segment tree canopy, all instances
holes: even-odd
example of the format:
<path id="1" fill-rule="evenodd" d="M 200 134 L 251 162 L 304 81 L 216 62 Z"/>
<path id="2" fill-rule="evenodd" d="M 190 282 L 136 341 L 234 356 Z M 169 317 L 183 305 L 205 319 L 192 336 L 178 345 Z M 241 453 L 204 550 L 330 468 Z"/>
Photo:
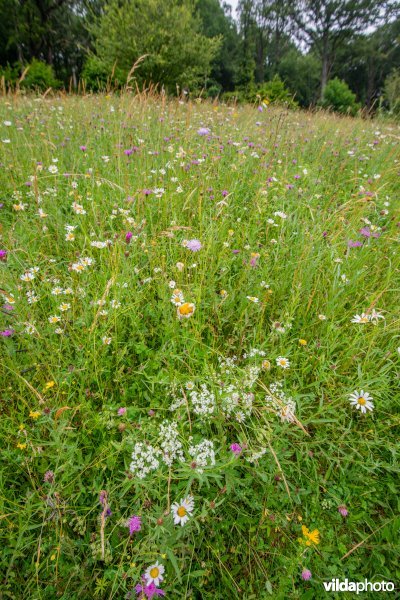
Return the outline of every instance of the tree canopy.
<path id="1" fill-rule="evenodd" d="M 28 67 L 30 75 L 25 84 L 76 89 L 80 80 L 84 80 L 85 89 L 98 90 L 107 86 L 136 85 L 140 86 L 154 84 L 170 93 L 194 92 L 212 96 L 231 93 L 240 98 L 254 97 L 264 84 L 279 77 L 297 103 L 303 106 L 324 103 L 326 83 L 336 78 L 344 82 L 355 95 L 357 102 L 370 109 L 388 101 L 386 90 L 396 90 L 400 69 L 400 31 L 399 2 L 390 0 L 239 0 L 237 20 L 224 0 L 0 0 L 0 73 L 5 87 L 15 84 Z"/>

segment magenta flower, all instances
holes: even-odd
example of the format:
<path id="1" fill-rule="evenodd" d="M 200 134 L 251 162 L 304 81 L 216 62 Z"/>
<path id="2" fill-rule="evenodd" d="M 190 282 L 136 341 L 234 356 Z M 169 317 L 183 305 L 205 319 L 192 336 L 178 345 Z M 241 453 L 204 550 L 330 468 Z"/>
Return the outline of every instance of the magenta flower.
<path id="1" fill-rule="evenodd" d="M 345 505 L 341 505 L 339 506 L 338 507 L 338 511 L 343 517 L 347 517 L 348 515 L 348 510 L 346 506 Z"/>
<path id="2" fill-rule="evenodd" d="M 186 242 L 186 248 L 192 251 L 192 252 L 196 252 L 200 250 L 201 250 L 202 246 L 201 242 L 197 239 L 191 239 Z"/>
<path id="3" fill-rule="evenodd" d="M 139 516 L 133 515 L 135 516 L 130 517 L 127 522 L 127 526 L 129 529 L 130 536 L 137 532 L 141 530 L 141 517 Z"/>
<path id="4" fill-rule="evenodd" d="M 310 580 L 312 578 L 312 574 L 310 570 L 304 568 L 301 574 L 301 578 L 306 581 Z"/>
<path id="5" fill-rule="evenodd" d="M 83 152 L 85 152 L 87 148 L 86 146 L 82 145 L 81 147 L 80 145 L 80 150 Z"/>
<path id="6" fill-rule="evenodd" d="M 232 445 L 231 443 L 230 449 L 235 456 L 239 456 L 240 455 L 242 451 L 242 447 L 237 443 L 233 443 Z"/>
<path id="7" fill-rule="evenodd" d="M 125 236 L 126 242 L 129 243 L 130 243 L 131 238 L 133 237 L 133 233 L 130 231 L 128 231 Z"/>
<path id="8" fill-rule="evenodd" d="M 0 336 L 5 337 L 10 337 L 14 334 L 14 330 L 12 329 L 6 329 L 2 331 L 0 331 Z"/>
<path id="9" fill-rule="evenodd" d="M 125 407 L 120 407 L 117 412 L 118 416 L 122 416 L 127 412 L 127 408 Z"/>
<path id="10" fill-rule="evenodd" d="M 351 248 L 361 247 L 363 245 L 361 241 L 357 241 L 349 240 L 347 244 L 348 247 Z"/>
<path id="11" fill-rule="evenodd" d="M 155 596 L 165 596 L 165 592 L 161 588 L 157 588 L 153 582 L 148 585 L 144 584 L 140 584 L 136 585 L 135 590 L 139 597 L 139 600 L 146 598 L 150 600 Z"/>
<path id="12" fill-rule="evenodd" d="M 2 249 L 0 251 L 0 260 L 2 261 L 6 261 L 7 257 L 7 251 Z"/>

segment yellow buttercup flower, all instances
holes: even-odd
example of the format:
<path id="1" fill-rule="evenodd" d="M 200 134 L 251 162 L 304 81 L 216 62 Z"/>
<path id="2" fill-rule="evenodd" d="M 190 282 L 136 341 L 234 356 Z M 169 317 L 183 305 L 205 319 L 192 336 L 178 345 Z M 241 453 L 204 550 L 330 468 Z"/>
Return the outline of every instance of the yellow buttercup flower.
<path id="1" fill-rule="evenodd" d="M 301 346 L 305 346 L 307 345 L 307 341 L 304 339 L 299 339 L 299 343 Z"/>
<path id="2" fill-rule="evenodd" d="M 33 411 L 31 410 L 29 414 L 30 417 L 36 420 L 40 415 L 40 411 Z"/>
<path id="3" fill-rule="evenodd" d="M 54 387 L 55 383 L 52 379 L 51 381 L 47 382 L 44 387 L 45 390 L 47 390 L 53 387 Z"/>
<path id="4" fill-rule="evenodd" d="M 26 448 L 27 444 L 25 443 L 20 443 L 20 441 L 17 445 L 17 448 L 22 450 Z"/>

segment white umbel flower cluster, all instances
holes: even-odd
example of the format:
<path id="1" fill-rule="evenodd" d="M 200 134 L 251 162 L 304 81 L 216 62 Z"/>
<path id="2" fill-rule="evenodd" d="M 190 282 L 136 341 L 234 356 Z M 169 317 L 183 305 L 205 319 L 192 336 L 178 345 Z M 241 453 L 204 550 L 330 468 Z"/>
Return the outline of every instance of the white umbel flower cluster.
<path id="1" fill-rule="evenodd" d="M 266 395 L 266 401 L 271 407 L 276 414 L 280 417 L 282 422 L 295 422 L 295 415 L 296 405 L 291 397 L 287 397 L 285 393 L 282 389 L 283 385 L 282 382 L 276 382 L 270 385 L 270 390 L 272 395 Z"/>
<path id="2" fill-rule="evenodd" d="M 197 445 L 190 445 L 189 449 L 189 453 L 193 460 L 196 464 L 196 468 L 199 473 L 203 473 L 203 468 L 209 466 L 215 466 L 215 456 L 214 445 L 212 441 L 205 439 Z M 189 438 L 189 442 L 192 442 L 192 438 Z"/>
<path id="3" fill-rule="evenodd" d="M 193 405 L 193 409 L 195 413 L 199 415 L 206 416 L 210 415 L 214 412 L 215 408 L 215 395 L 208 389 L 206 384 L 202 384 L 200 392 L 193 390 L 190 394 L 190 398 Z"/>
<path id="4" fill-rule="evenodd" d="M 165 420 L 160 426 L 159 434 L 162 441 L 160 445 L 162 450 L 163 460 L 167 466 L 172 466 L 174 461 L 184 462 L 183 447 L 178 438 L 178 434 L 177 423 Z"/>
<path id="5" fill-rule="evenodd" d="M 158 457 L 162 454 L 160 450 L 150 445 L 147 446 L 142 443 L 136 443 L 132 455 L 132 461 L 130 465 L 130 470 L 133 474 L 133 475 L 139 479 L 143 479 L 151 472 L 155 470 L 159 467 L 159 461 Z"/>

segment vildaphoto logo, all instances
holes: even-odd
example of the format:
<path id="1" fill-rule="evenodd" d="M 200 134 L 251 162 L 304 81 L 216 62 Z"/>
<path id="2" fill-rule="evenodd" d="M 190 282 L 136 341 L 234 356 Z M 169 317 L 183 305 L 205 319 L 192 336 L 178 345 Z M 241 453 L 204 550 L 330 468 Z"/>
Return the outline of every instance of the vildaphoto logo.
<path id="1" fill-rule="evenodd" d="M 368 591 L 381 592 L 389 592 L 394 591 L 395 587 L 393 582 L 388 582 L 384 581 L 378 582 L 371 582 L 366 579 L 362 582 L 349 581 L 346 577 L 344 580 L 334 579 L 328 582 L 323 582 L 324 587 L 327 592 L 336 592 L 349 591 L 354 592 L 357 594 Z"/>

